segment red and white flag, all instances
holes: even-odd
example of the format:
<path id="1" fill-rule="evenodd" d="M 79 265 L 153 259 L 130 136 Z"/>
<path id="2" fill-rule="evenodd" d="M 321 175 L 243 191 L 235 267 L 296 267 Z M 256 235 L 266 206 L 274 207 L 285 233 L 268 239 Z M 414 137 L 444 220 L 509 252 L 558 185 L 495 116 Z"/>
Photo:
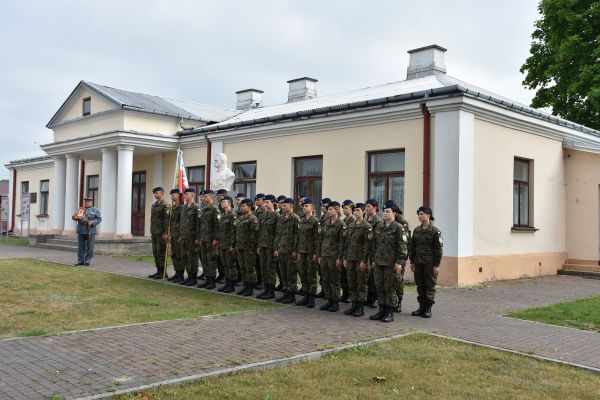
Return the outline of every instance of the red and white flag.
<path id="1" fill-rule="evenodd" d="M 178 149 L 177 154 L 177 165 L 176 178 L 175 187 L 179 188 L 182 195 L 182 197 L 184 192 L 189 186 L 188 181 L 184 164 L 183 159 L 183 154 L 182 150 Z"/>

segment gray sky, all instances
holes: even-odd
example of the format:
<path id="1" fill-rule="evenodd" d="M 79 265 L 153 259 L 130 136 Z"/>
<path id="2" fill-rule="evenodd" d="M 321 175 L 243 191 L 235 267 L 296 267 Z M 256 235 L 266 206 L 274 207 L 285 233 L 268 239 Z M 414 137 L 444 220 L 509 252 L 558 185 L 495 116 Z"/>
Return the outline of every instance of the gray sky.
<path id="1" fill-rule="evenodd" d="M 264 90 L 263 104 L 278 104 L 287 101 L 287 80 L 307 75 L 318 79 L 318 94 L 326 94 L 405 79 L 409 49 L 434 43 L 447 47 L 446 64 L 448 74 L 528 105 L 534 94 L 521 86 L 522 76 L 518 71 L 528 54 L 534 21 L 539 18 L 536 0 L 509 0 L 501 2 L 474 0 L 408 2 L 404 1 L 247 1 L 106 0 L 100 1 L 10 1 L 3 2 L 0 16 L 0 178 L 9 177 L 3 165 L 9 161 L 43 154 L 38 145 L 52 142 L 52 133 L 44 126 L 81 79 L 122 89 L 235 108 L 235 91 L 251 87 Z"/>

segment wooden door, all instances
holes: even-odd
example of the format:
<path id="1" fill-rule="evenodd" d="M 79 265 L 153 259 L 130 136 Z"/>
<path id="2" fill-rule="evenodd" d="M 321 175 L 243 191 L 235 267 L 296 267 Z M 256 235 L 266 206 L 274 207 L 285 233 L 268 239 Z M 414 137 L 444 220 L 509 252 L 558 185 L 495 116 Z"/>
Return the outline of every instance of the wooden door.
<path id="1" fill-rule="evenodd" d="M 145 207 L 146 185 L 146 171 L 140 171 L 138 172 L 134 172 L 132 178 L 132 194 L 131 217 L 131 232 L 133 236 L 144 236 L 145 230 Z"/>

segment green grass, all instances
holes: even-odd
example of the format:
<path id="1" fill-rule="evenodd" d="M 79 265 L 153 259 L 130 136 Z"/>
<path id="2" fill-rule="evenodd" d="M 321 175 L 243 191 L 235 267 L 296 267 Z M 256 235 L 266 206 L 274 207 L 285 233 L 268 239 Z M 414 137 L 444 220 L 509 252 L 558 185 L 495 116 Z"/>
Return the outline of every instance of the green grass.
<path id="1" fill-rule="evenodd" d="M 118 396 L 114 399 L 181 399 L 407 399 L 509 399 L 546 400 L 551 398 L 570 399 L 600 399 L 600 374 L 514 354 L 480 347 L 422 334 L 415 334 L 400 339 L 376 345 L 367 346 L 328 355 L 316 360 L 265 371 L 248 371 L 193 383 L 161 387 L 157 389 Z"/>
<path id="2" fill-rule="evenodd" d="M 600 332 L 600 295 L 588 298 L 573 301 L 557 303 L 552 305 L 507 313 L 507 316 L 557 325 L 576 328 L 596 332 Z"/>
<path id="3" fill-rule="evenodd" d="M 26 238 L 17 237 L 11 236 L 7 237 L 3 235 L 1 239 L 0 240 L 0 244 L 12 245 L 21 246 L 28 246 L 29 244 L 28 239 Z"/>
<path id="4" fill-rule="evenodd" d="M 150 255 L 119 255 L 121 256 L 116 256 L 116 257 L 129 260 L 143 262 L 147 263 L 154 264 L 154 257 Z M 172 262 L 170 254 L 167 258 L 167 265 L 172 265 Z"/>
<path id="5" fill-rule="evenodd" d="M 271 308 L 278 306 L 272 303 L 260 302 L 187 288 L 81 268 L 72 267 L 29 259 L 0 260 L 0 290 L 2 301 L 0 312 L 0 339 L 24 336 L 38 336 L 76 330 L 145 322 L 185 318 L 196 318 L 201 316 Z"/>

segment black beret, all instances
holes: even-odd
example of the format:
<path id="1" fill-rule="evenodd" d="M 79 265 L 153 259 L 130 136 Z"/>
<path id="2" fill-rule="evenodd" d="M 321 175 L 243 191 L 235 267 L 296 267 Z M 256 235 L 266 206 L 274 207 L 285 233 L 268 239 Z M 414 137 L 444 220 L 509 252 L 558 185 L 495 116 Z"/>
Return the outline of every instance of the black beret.
<path id="1" fill-rule="evenodd" d="M 233 199 L 229 196 L 224 196 L 222 200 L 227 200 L 231 202 L 232 203 L 233 203 Z"/>
<path id="2" fill-rule="evenodd" d="M 354 205 L 352 204 L 354 204 L 352 200 L 346 199 L 348 200 L 345 200 L 343 201 L 342 206 Z"/>
<path id="3" fill-rule="evenodd" d="M 383 209 L 391 208 L 395 213 L 399 209 L 398 205 L 392 200 L 387 200 L 389 201 L 386 201 L 383 207 Z"/>
<path id="4" fill-rule="evenodd" d="M 321 201 L 321 205 L 328 205 L 331 201 L 331 199 L 329 198 L 323 198 Z"/>
<path id="5" fill-rule="evenodd" d="M 210 189 L 206 189 L 201 192 L 201 195 L 205 195 L 214 194 L 214 191 Z"/>
<path id="6" fill-rule="evenodd" d="M 329 203 L 328 206 L 329 207 L 339 207 L 340 205 L 340 203 L 336 201 L 333 201 Z"/>
<path id="7" fill-rule="evenodd" d="M 261 193 L 259 193 L 255 195 L 255 199 L 263 199 L 265 198 L 265 194 Z"/>
<path id="8" fill-rule="evenodd" d="M 86 196 L 82 199 L 85 201 L 93 201 L 93 198 L 88 196 Z"/>
<path id="9" fill-rule="evenodd" d="M 304 198 L 309 197 L 305 194 L 301 194 L 297 197 L 300 198 Z"/>
<path id="10" fill-rule="evenodd" d="M 216 194 L 220 195 L 222 194 L 226 194 L 229 192 L 225 189 L 221 189 L 217 190 Z"/>
<path id="11" fill-rule="evenodd" d="M 196 190 L 193 188 L 189 188 L 185 189 L 184 193 L 196 193 Z"/>
<path id="12" fill-rule="evenodd" d="M 276 197 L 274 195 L 270 194 L 269 194 L 265 196 L 265 200 L 276 201 Z"/>
<path id="13" fill-rule="evenodd" d="M 287 197 L 283 195 L 279 195 L 277 198 L 278 203 L 279 202 L 285 199 Z"/>
<path id="14" fill-rule="evenodd" d="M 357 208 L 359 208 L 363 210 L 365 209 L 365 204 L 363 203 L 356 203 L 354 206 L 355 210 Z"/>
<path id="15" fill-rule="evenodd" d="M 170 193 L 171 194 L 179 194 L 181 193 L 179 188 L 175 188 L 171 190 Z"/>
<path id="16" fill-rule="evenodd" d="M 309 197 L 305 197 L 303 201 L 303 204 L 314 204 L 314 203 L 313 199 Z"/>
<path id="17" fill-rule="evenodd" d="M 235 197 L 236 199 L 244 197 L 245 199 L 246 195 L 246 194 L 242 192 L 238 192 L 240 193 L 237 193 Z"/>
<path id="18" fill-rule="evenodd" d="M 294 204 L 294 200 L 291 198 L 284 198 L 283 201 L 284 204 Z"/>
<path id="19" fill-rule="evenodd" d="M 240 204 L 247 204 L 248 206 L 252 207 L 253 203 L 251 199 L 246 198 L 242 200 Z"/>
<path id="20" fill-rule="evenodd" d="M 432 209 L 429 207 L 424 205 L 418 208 L 420 209 L 417 210 L 417 214 L 419 214 L 419 212 L 423 212 L 430 215 L 431 217 L 432 213 Z"/>
<path id="21" fill-rule="evenodd" d="M 378 207 L 379 205 L 378 206 L 378 201 L 376 199 L 370 198 L 372 199 L 368 199 L 365 203 L 366 204 L 368 204 L 374 207 Z"/>
<path id="22" fill-rule="evenodd" d="M 162 187 L 158 186 L 159 187 L 154 187 L 156 188 L 152 189 L 152 193 L 154 193 L 158 191 L 160 191 L 164 192 L 164 189 Z"/>

